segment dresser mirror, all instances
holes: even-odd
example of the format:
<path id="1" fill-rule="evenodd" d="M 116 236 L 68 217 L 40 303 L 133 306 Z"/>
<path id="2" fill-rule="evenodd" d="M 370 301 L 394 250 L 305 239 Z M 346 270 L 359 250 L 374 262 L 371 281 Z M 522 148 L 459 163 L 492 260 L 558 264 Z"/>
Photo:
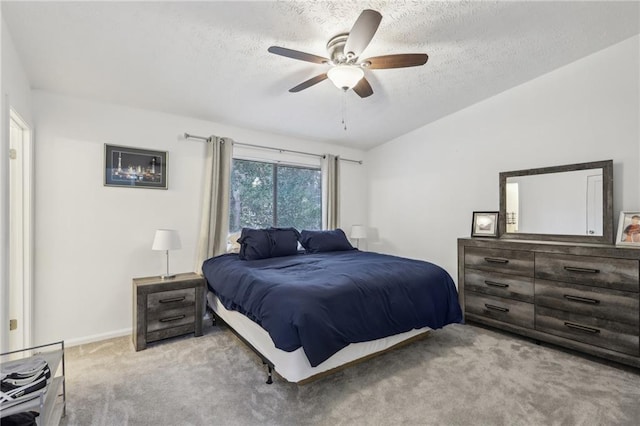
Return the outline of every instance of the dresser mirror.
<path id="1" fill-rule="evenodd" d="M 523 170 L 500 173 L 500 205 L 499 228 L 501 238 L 612 244 L 614 240 L 613 223 L 613 160 L 602 161 Z"/>

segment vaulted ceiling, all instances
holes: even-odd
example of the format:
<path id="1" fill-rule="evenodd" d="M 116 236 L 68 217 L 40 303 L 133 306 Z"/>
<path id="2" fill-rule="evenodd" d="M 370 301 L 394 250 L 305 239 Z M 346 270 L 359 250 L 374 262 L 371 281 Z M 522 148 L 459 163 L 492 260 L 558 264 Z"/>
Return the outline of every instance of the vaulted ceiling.
<path id="1" fill-rule="evenodd" d="M 478 1 L 470 2 L 378 1 L 102 2 L 2 2 L 2 12 L 33 88 L 102 101 L 167 112 L 259 130 L 368 149 L 609 46 L 640 33 L 640 4 L 636 2 L 546 2 Z M 299 61 L 267 53 L 267 47 L 275 45 L 328 57 L 325 44 L 332 36 L 349 30 L 363 9 L 377 9 L 384 16 L 378 30 L 362 57 L 401 53 L 428 53 L 429 61 L 422 67 L 364 71 L 375 94 L 362 100 L 352 90 L 344 94 L 327 80 L 295 94 L 287 89 L 327 70 L 329 66 Z M 347 131 L 340 122 L 346 116 Z"/>

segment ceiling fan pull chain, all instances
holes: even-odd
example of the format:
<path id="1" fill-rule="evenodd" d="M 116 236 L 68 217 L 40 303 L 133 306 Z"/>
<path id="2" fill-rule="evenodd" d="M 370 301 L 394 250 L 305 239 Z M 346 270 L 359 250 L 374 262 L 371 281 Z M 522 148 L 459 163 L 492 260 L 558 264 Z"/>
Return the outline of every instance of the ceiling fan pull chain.
<path id="1" fill-rule="evenodd" d="M 342 122 L 345 131 L 347 130 L 346 117 L 346 95 L 347 91 L 345 90 L 343 90 L 342 97 L 342 107 L 341 105 L 342 113 Z"/>

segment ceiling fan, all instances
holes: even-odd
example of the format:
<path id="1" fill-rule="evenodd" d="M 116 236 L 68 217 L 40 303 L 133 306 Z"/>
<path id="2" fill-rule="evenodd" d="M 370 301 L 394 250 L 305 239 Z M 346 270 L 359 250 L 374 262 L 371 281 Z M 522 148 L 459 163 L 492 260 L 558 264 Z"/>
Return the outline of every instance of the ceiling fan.
<path id="1" fill-rule="evenodd" d="M 385 69 L 410 67 L 424 65 L 428 59 L 428 54 L 396 54 L 373 57 L 361 60 L 358 58 L 370 43 L 380 24 L 382 16 L 379 12 L 368 9 L 363 11 L 357 19 L 350 32 L 338 34 L 329 40 L 327 47 L 330 59 L 312 54 L 277 46 L 272 46 L 267 49 L 271 53 L 313 63 L 330 65 L 331 67 L 328 71 L 303 82 L 288 91 L 294 93 L 306 89 L 328 78 L 339 88 L 345 91 L 351 89 L 363 99 L 373 94 L 373 90 L 364 75 L 364 69 Z"/>

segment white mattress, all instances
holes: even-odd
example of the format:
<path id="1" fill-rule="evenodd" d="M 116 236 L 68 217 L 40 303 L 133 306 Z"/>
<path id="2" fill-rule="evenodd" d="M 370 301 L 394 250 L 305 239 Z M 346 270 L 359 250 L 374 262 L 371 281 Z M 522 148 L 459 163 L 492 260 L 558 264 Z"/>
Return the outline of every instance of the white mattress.
<path id="1" fill-rule="evenodd" d="M 318 374 L 338 367 L 366 356 L 385 350 L 406 340 L 429 331 L 429 327 L 413 330 L 399 334 L 367 342 L 353 343 L 344 348 L 316 367 L 311 366 L 302 347 L 292 352 L 287 352 L 276 348 L 269 334 L 260 326 L 239 312 L 227 310 L 212 292 L 208 292 L 207 297 L 208 303 L 215 313 L 234 329 L 256 349 L 274 364 L 275 371 L 282 377 L 291 382 L 299 382 Z"/>

